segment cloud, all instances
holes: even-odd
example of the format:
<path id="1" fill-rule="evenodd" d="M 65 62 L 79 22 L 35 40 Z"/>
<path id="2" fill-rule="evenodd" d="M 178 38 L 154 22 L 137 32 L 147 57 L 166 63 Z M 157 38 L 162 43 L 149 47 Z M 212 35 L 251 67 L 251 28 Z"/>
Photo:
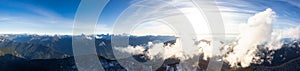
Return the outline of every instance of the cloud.
<path id="1" fill-rule="evenodd" d="M 300 25 L 297 26 L 293 28 L 289 28 L 281 30 L 281 33 L 279 34 L 281 37 L 282 38 L 289 38 L 300 39 Z"/>
<path id="2" fill-rule="evenodd" d="M 171 19 L 175 21 L 182 20 L 183 17 L 178 17 L 178 15 L 182 15 L 181 12 L 185 16 L 193 27 L 190 27 L 194 29 L 195 33 L 195 34 L 192 35 L 197 35 L 197 39 L 208 38 L 203 36 L 210 36 L 212 33 L 210 31 L 209 25 L 206 20 L 205 17 L 193 3 L 192 1 L 180 0 L 168 0 L 164 1 L 158 0 L 151 1 L 143 0 L 141 1 L 135 1 L 133 2 L 138 4 L 134 4 L 131 6 L 135 6 L 133 10 L 132 8 L 132 13 L 134 14 L 130 14 L 127 16 L 133 16 L 133 18 L 138 18 L 134 20 L 149 19 L 149 18 L 162 19 Z M 154 25 L 152 29 L 157 28 L 157 30 L 148 29 L 146 28 L 148 27 L 142 27 L 141 25 L 141 29 L 137 30 L 136 31 L 136 32 L 140 31 L 142 33 L 151 32 L 159 30 L 162 30 L 158 32 L 165 32 L 168 34 L 173 32 L 172 28 L 170 28 L 172 31 L 168 30 L 168 28 L 162 26 L 164 25 L 159 25 L 158 23 L 156 27 Z M 125 23 L 134 23 L 133 21 L 129 21 Z M 152 34 L 162 34 L 160 33 L 150 33 Z M 126 9 L 129 11 L 131 11 L 131 9 Z M 172 24 L 176 24 L 177 22 L 175 23 L 170 23 Z M 132 19 L 130 18 L 125 18 L 128 19 Z M 142 29 L 144 32 L 141 31 Z"/>
<path id="3" fill-rule="evenodd" d="M 230 1 L 218 0 L 216 1 L 217 3 L 219 8 L 222 12 L 220 13 L 222 14 L 225 25 L 228 24 L 242 24 L 247 21 L 248 17 L 249 17 L 262 10 L 266 8 L 272 8 L 274 12 L 275 10 L 276 12 L 276 18 L 272 19 L 274 20 L 273 25 L 274 32 L 281 32 L 277 30 L 279 30 L 288 28 L 292 28 L 297 25 L 299 25 L 299 17 L 297 13 L 298 13 L 300 7 L 295 4 L 300 3 L 297 1 L 257 1 Z M 235 26 L 238 27 L 240 26 Z M 296 8 L 297 7 L 299 8 Z"/>
<path id="4" fill-rule="evenodd" d="M 148 44 L 148 46 L 135 46 L 121 47 L 117 47 L 113 48 L 115 49 L 126 54 L 134 55 L 139 54 L 144 54 L 144 51 L 147 49 L 149 53 L 148 55 L 150 58 L 154 58 L 154 56 L 164 59 L 173 58 L 178 58 L 182 60 L 185 60 L 191 58 L 188 56 L 195 56 L 193 55 L 185 55 L 187 54 L 184 54 L 188 52 L 184 52 L 180 45 L 182 44 L 180 43 L 176 43 L 173 45 L 171 44 L 165 45 L 162 43 L 158 43 L 156 44 Z M 196 54 L 199 52 L 193 52 Z M 178 38 L 176 42 L 179 41 Z M 151 43 L 153 42 L 148 42 Z"/>
<path id="5" fill-rule="evenodd" d="M 299 33 L 292 33 L 295 32 L 299 32 L 300 28 L 300 27 L 297 27 L 284 30 L 287 34 L 286 35 L 280 34 L 274 34 L 272 31 L 272 25 L 275 14 L 273 10 L 269 8 L 264 11 L 260 12 L 249 18 L 247 24 L 244 25 L 244 30 L 240 36 L 238 40 L 238 42 L 231 42 L 227 44 L 223 44 L 215 46 L 217 47 L 223 47 L 215 54 L 213 54 L 211 44 L 209 40 L 203 40 L 195 41 L 195 45 L 192 46 L 198 49 L 195 50 L 190 52 L 185 52 L 181 47 L 181 43 L 178 38 L 176 41 L 177 41 L 174 45 L 170 45 L 164 46 L 163 43 L 153 44 L 150 41 L 147 46 L 130 46 L 116 49 L 120 51 L 131 54 L 144 54 L 145 50 L 148 49 L 148 54 L 147 54 L 151 59 L 155 57 L 158 57 L 163 59 L 174 58 L 178 58 L 182 61 L 188 60 L 194 57 L 194 56 L 198 56 L 203 55 L 202 59 L 207 60 L 212 57 L 217 56 L 222 56 L 221 53 L 226 53 L 222 59 L 224 61 L 230 65 L 232 67 L 238 68 L 239 67 L 247 67 L 251 65 L 252 64 L 260 64 L 265 59 L 263 59 L 259 56 L 262 51 L 267 50 L 267 51 L 280 49 L 282 44 L 283 43 L 279 41 L 283 38 L 288 38 L 286 37 L 299 39 L 300 35 Z M 269 61 L 272 60 L 274 52 L 269 53 L 271 54 L 266 54 L 265 56 L 271 59 L 269 59 L 265 61 Z M 257 47 L 257 45 L 261 45 L 266 42 L 267 44 L 263 47 Z M 275 45 L 269 45 L 271 44 L 277 44 Z M 186 47 L 184 48 L 188 48 L 190 47 Z M 147 25 L 150 26 L 152 25 Z"/>
<path id="6" fill-rule="evenodd" d="M 257 60 L 255 60 L 260 58 L 256 56 L 257 51 L 258 53 L 258 48 L 255 46 L 257 45 L 264 42 L 271 36 L 272 30 L 272 20 L 274 16 L 274 11 L 273 13 L 272 9 L 269 8 L 262 12 L 256 14 L 248 19 L 247 27 L 245 32 L 241 33 L 240 38 L 238 41 L 237 45 L 233 47 L 233 52 L 229 53 L 224 59 L 229 62 L 229 64 L 233 67 L 238 66 L 239 62 L 240 63 L 242 67 L 247 67 L 252 63 L 256 63 Z"/>
<path id="7" fill-rule="evenodd" d="M 5 34 L 21 34 L 25 33 L 32 34 L 65 34 L 72 33 L 72 27 L 73 27 L 72 23 L 73 21 L 69 19 L 55 19 L 53 20 L 46 18 L 35 16 L 30 15 L 27 15 L 23 16 L 1 16 L 1 18 L 5 18 L 0 21 L 0 28 L 1 32 L 0 33 Z"/>
<path id="8" fill-rule="evenodd" d="M 72 33 L 73 21 L 71 18 L 66 18 L 65 16 L 61 16 L 61 14 L 55 12 L 49 9 L 40 7 L 41 6 L 33 6 L 35 5 L 20 2 L 16 2 L 12 1 L 7 3 L 9 4 L 7 5 L 5 5 L 4 10 L 6 7 L 16 9 L 16 11 L 8 9 L 0 12 L 2 13 L 0 16 L 0 25 L 1 34 L 21 34 L 25 33 L 32 34 L 50 34 L 48 35 L 57 34 L 70 34 Z"/>
<path id="9" fill-rule="evenodd" d="M 173 29 L 172 29 L 168 26 L 162 23 L 153 21 L 153 22 L 144 23 L 137 26 L 134 29 L 131 33 L 133 35 L 143 36 L 144 35 L 172 35 L 176 34 Z"/>
<path id="10" fill-rule="evenodd" d="M 243 1 L 239 4 L 232 6 L 228 6 L 228 2 L 222 2 L 222 1 L 218 3 L 223 3 L 226 5 L 219 5 L 223 17 L 225 22 L 226 30 L 233 33 L 237 32 L 241 33 L 238 37 L 237 42 L 227 42 L 230 44 L 223 44 L 216 47 L 223 47 L 223 50 L 218 51 L 217 55 L 223 52 L 227 53 L 222 59 L 233 67 L 247 67 L 253 64 L 259 64 L 264 60 L 259 56 L 258 56 L 261 51 L 261 49 L 270 51 L 271 50 L 276 50 L 281 48 L 282 42 L 280 42 L 281 39 L 286 37 L 291 38 L 299 39 L 300 34 L 294 32 L 300 32 L 298 27 L 291 28 L 287 29 L 279 28 L 273 29 L 274 25 L 279 25 L 274 23 L 289 21 L 295 23 L 295 21 L 288 19 L 282 19 L 278 18 L 277 12 L 270 8 L 266 9 L 265 11 L 259 12 L 259 10 L 252 8 L 257 8 L 254 4 Z M 214 57 L 212 50 L 212 46 L 205 42 L 200 42 L 194 46 L 199 49 L 195 51 L 191 55 L 187 54 L 179 48 L 176 48 L 180 42 L 178 42 L 172 46 L 164 46 L 162 50 L 169 50 L 162 53 L 151 51 L 154 55 L 158 55 L 164 59 L 172 57 L 181 58 L 179 59 L 185 60 L 190 58 L 194 56 L 203 54 L 203 60 L 207 60 L 212 57 Z M 198 13 L 198 11 L 195 11 L 192 6 L 184 4 L 177 4 L 180 5 L 186 5 L 179 8 L 187 15 L 196 15 L 202 17 Z M 160 6 L 159 3 L 157 9 L 169 9 L 165 12 L 171 11 L 173 9 L 163 8 L 167 6 Z M 162 46 L 157 46 L 159 47 L 150 48 L 150 50 L 160 50 Z M 206 22 L 201 21 L 197 21 L 193 20 L 197 23 L 192 25 L 198 25 Z M 171 15 L 159 14 L 165 17 L 175 17 L 171 14 Z M 268 43 L 263 47 L 257 47 L 257 45 L 262 45 L 262 43 Z M 199 17 L 190 16 L 191 20 L 195 19 L 199 19 Z M 143 14 L 147 15 L 151 15 L 152 14 L 147 12 L 146 10 Z M 272 53 L 266 55 L 267 57 L 272 58 Z M 277 33 L 279 29 L 283 32 Z M 243 8 L 241 7 L 253 7 L 251 8 Z M 167 27 L 158 27 L 164 29 Z M 231 27 L 235 28 L 237 29 L 231 29 Z M 195 29 L 200 31 L 201 29 Z M 176 12 L 171 12 L 172 14 Z M 147 29 L 150 31 L 152 29 Z M 240 3 L 240 1 L 236 2 Z M 179 2 L 174 2 L 177 3 Z M 198 28 L 202 27 L 197 27 Z"/>
<path id="11" fill-rule="evenodd" d="M 295 6 L 299 8 L 300 8 L 300 4 L 299 6 L 300 2 L 299 1 L 293 0 L 284 0 L 285 2 L 290 3 L 290 4 Z"/>
<path id="12" fill-rule="evenodd" d="M 103 34 L 112 33 L 112 28 L 106 24 L 97 24 L 95 28 L 95 33 L 98 34 Z"/>

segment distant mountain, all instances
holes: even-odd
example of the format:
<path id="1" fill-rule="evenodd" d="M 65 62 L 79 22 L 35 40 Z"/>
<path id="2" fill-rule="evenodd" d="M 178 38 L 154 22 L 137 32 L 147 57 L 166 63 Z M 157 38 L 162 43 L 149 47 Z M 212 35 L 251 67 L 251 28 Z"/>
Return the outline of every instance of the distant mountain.
<path id="1" fill-rule="evenodd" d="M 16 42 L 25 43 L 33 44 L 37 44 L 45 46 L 50 47 L 57 51 L 65 54 L 72 55 L 72 36 L 64 35 L 56 35 L 52 36 L 46 35 L 10 35 L 11 40 Z"/>
<path id="2" fill-rule="evenodd" d="M 59 58 L 63 58 L 67 56 L 67 55 L 64 54 L 56 51 L 52 48 L 38 44 L 23 43 L 19 42 L 12 41 L 5 39 L 7 41 L 1 41 L 0 44 L 0 53 L 2 53 L 2 55 L 8 54 L 12 54 L 12 55 L 20 57 L 24 57 L 26 59 L 46 59 Z"/>
<path id="3" fill-rule="evenodd" d="M 90 35 L 80 35 L 76 36 L 64 35 L 56 35 L 52 36 L 46 35 L 29 35 L 25 34 L 21 35 L 14 35 L 8 34 L 7 33 L 6 38 L 10 38 L 8 39 L 17 43 L 23 43 L 35 45 L 39 45 L 52 48 L 54 50 L 60 53 L 66 54 L 70 56 L 74 55 L 73 54 L 72 45 L 72 37 L 81 37 L 87 39 L 95 39 L 95 44 L 97 51 L 98 55 L 100 55 L 109 58 L 113 58 L 112 48 L 111 43 L 111 37 L 114 36 L 123 36 L 121 35 L 114 35 L 102 34 L 94 36 Z M 147 42 L 158 43 L 162 43 L 167 41 L 174 40 L 177 38 L 173 36 L 129 36 L 129 45 L 133 46 L 142 45 L 146 45 L 149 43 Z M 0 45 L 1 47 L 1 43 Z"/>
<path id="4" fill-rule="evenodd" d="M 15 71 L 14 69 L 25 71 L 71 71 L 76 70 L 75 62 L 72 56 L 73 55 L 72 50 L 72 37 L 78 37 L 89 40 L 95 39 L 95 44 L 100 61 L 103 66 L 105 70 L 111 71 L 120 70 L 126 70 L 117 62 L 119 61 L 114 60 L 114 56 L 112 51 L 111 38 L 114 36 L 123 36 L 121 35 L 113 35 L 103 34 L 94 36 L 90 35 L 80 35 L 76 36 L 62 35 L 56 35 L 52 36 L 46 35 L 25 35 L 27 34 L 19 35 L 15 35 L 8 34 L 0 36 L 0 71 Z M 278 70 L 276 71 L 285 70 L 299 70 L 299 66 L 300 62 L 300 41 L 298 40 L 287 38 L 285 38 L 280 41 L 285 43 L 283 44 L 281 49 L 269 51 L 264 51 L 263 54 L 272 54 L 273 58 L 274 59 L 270 59 L 266 56 L 261 58 L 265 59 L 262 64 L 253 64 L 249 67 L 243 68 L 230 68 L 229 64 L 225 63 L 224 62 L 222 70 L 228 70 L 232 71 L 233 70 L 242 71 L 255 70 L 259 71 L 272 70 Z M 129 36 L 129 46 L 146 46 L 149 42 L 156 43 L 164 43 L 165 45 L 172 44 L 176 44 L 176 37 L 172 36 Z M 179 62 L 180 64 L 180 59 L 174 58 L 171 58 L 164 60 L 164 64 L 156 71 L 175 70 L 177 69 Z M 140 62 L 145 62 L 149 60 L 144 54 L 139 54 L 131 56 L 135 59 Z M 202 60 L 200 55 L 199 65 L 199 70 L 205 70 L 209 61 L 205 60 Z M 262 45 L 258 45 L 258 47 L 265 47 Z M 209 43 L 208 41 L 200 40 L 201 41 Z"/>

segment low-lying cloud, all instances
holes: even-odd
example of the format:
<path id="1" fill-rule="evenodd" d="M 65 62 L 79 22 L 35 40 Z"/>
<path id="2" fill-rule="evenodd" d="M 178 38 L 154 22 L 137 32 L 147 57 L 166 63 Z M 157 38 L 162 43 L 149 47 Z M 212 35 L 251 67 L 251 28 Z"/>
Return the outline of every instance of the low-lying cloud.
<path id="1" fill-rule="evenodd" d="M 150 41 L 147 46 L 130 46 L 122 48 L 118 48 L 117 50 L 131 54 L 144 54 L 145 50 L 147 50 L 147 54 L 150 58 L 150 59 L 154 57 L 154 56 L 162 58 L 162 59 L 175 58 L 181 59 L 182 61 L 190 59 L 194 57 L 195 56 L 202 56 L 203 61 L 204 60 L 209 60 L 209 58 L 216 56 L 220 56 L 224 57 L 220 60 L 225 62 L 228 64 L 232 67 L 247 67 L 251 65 L 252 64 L 259 64 L 263 62 L 264 60 L 260 54 L 261 53 L 266 50 L 270 51 L 271 50 L 275 50 L 280 49 L 283 44 L 280 39 L 286 38 L 290 38 L 299 39 L 300 35 L 299 33 L 300 27 L 285 30 L 285 32 L 289 33 L 288 35 L 280 34 L 273 34 L 272 25 L 272 20 L 274 20 L 275 12 L 271 9 L 269 8 L 264 11 L 260 12 L 249 18 L 247 23 L 244 27 L 243 31 L 238 38 L 236 42 L 222 43 L 223 44 L 216 47 L 221 47 L 220 51 L 217 52 L 220 52 L 220 53 L 214 54 L 213 55 L 213 50 L 211 45 L 211 41 L 207 40 L 203 40 L 195 41 L 195 45 L 192 46 L 198 49 L 191 52 L 185 52 L 183 48 L 181 46 L 180 42 L 178 42 L 180 38 L 177 39 L 175 44 L 174 45 L 168 44 L 170 45 L 166 45 L 162 43 L 152 44 Z M 269 53 L 271 54 L 263 55 L 272 58 L 273 53 Z M 227 54 L 221 56 L 221 53 L 222 52 Z M 258 47 L 258 45 L 263 45 L 262 47 Z M 189 47 L 183 47 L 187 49 Z"/>

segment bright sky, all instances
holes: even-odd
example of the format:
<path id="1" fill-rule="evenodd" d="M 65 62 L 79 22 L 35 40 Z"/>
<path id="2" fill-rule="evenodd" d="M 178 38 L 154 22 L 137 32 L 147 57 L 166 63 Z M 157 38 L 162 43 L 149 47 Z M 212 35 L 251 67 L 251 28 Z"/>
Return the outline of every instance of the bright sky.
<path id="1" fill-rule="evenodd" d="M 13 33 L 17 34 L 19 33 L 42 34 L 72 34 L 73 20 L 78 6 L 80 2 L 79 0 L 0 0 L 0 33 L 4 33 L 8 34 Z M 217 0 L 216 2 L 220 10 L 224 21 L 225 27 L 227 34 L 238 34 L 239 30 L 239 25 L 246 23 L 248 18 L 256 13 L 263 11 L 267 8 L 271 8 L 272 10 L 276 12 L 276 18 L 274 21 L 273 26 L 274 30 L 277 30 L 291 28 L 298 26 L 300 21 L 300 1 L 292 1 L 256 0 L 257 1 L 251 0 Z M 104 9 L 100 17 L 97 27 L 96 32 L 99 33 L 111 33 L 113 25 L 118 16 L 127 8 L 132 5 L 133 5 L 140 0 L 111 0 L 108 4 Z M 180 7 L 180 10 L 186 12 L 193 12 L 188 14 L 187 13 L 188 18 L 193 21 L 193 25 L 197 33 L 198 32 L 206 32 L 204 27 L 199 27 L 204 25 L 201 16 L 195 9 L 189 7 L 193 4 L 183 0 L 167 0 L 165 1 Z M 155 23 L 150 26 L 146 26 L 150 24 L 148 23 L 137 27 L 134 31 L 140 34 L 148 34 L 159 32 L 161 34 L 168 34 L 173 31 L 165 25 L 162 25 Z M 150 4 L 145 6 L 164 6 L 160 3 L 155 4 Z M 153 28 L 157 30 L 154 32 Z M 148 31 L 150 33 L 144 33 Z M 157 31 L 162 30 L 164 31 Z"/>

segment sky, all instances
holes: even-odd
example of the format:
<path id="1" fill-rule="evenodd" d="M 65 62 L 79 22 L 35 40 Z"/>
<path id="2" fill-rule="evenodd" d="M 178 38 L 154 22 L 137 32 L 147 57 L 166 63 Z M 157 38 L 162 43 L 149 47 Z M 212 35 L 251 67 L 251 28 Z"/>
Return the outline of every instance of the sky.
<path id="1" fill-rule="evenodd" d="M 76 12 L 77 8 L 80 4 L 80 0 L 0 0 L 0 34 L 20 34 L 24 33 L 33 34 L 72 34 L 74 19 Z M 268 8 L 271 8 L 276 14 L 275 20 L 273 22 L 273 28 L 275 31 L 297 27 L 300 23 L 300 1 L 294 0 L 285 1 L 277 0 L 215 0 L 221 13 L 225 26 L 225 30 L 227 34 L 238 34 L 241 25 L 247 23 L 248 18 L 252 16 L 256 13 L 263 11 Z M 130 7 L 138 4 L 135 4 L 142 0 L 111 0 L 106 6 L 100 16 L 97 24 L 96 31 L 97 34 L 101 34 L 112 33 L 113 28 L 115 22 L 119 16 L 126 10 Z M 207 28 L 202 19 L 200 13 L 193 8 L 193 4 L 186 0 L 164 0 L 164 1 L 179 8 L 179 10 L 184 12 L 192 22 L 196 32 L 202 32 L 207 33 Z M 173 30 L 166 25 L 160 24 L 156 22 L 148 22 L 137 27 L 133 32 L 137 34 L 151 34 L 155 33 L 162 34 L 172 34 Z M 147 2 L 142 4 L 145 8 L 150 7 L 157 7 L 156 9 L 164 10 L 164 3 L 155 3 Z M 141 15 L 133 15 L 131 16 L 143 17 L 143 15 L 149 14 L 149 11 L 158 11 L 154 9 L 152 10 L 139 11 Z M 172 13 L 172 9 L 165 8 L 170 11 Z M 160 14 L 163 15 L 169 16 L 169 14 Z M 181 20 L 179 18 L 173 20 Z M 135 12 L 135 10 L 129 9 Z M 196 33 L 199 34 L 204 34 L 202 33 Z"/>

